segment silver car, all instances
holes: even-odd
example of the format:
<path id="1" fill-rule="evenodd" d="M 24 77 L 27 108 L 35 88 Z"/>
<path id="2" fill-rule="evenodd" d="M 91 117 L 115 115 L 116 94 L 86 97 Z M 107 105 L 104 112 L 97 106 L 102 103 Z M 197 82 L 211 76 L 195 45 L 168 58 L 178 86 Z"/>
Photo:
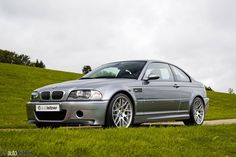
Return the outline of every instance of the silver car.
<path id="1" fill-rule="evenodd" d="M 28 122 L 35 123 L 37 127 L 52 127 L 64 125 L 101 125 L 105 127 L 128 127 L 140 124 L 146 122 L 155 122 L 165 120 L 175 120 L 182 121 L 187 125 L 201 125 L 204 120 L 205 114 L 208 108 L 209 97 L 208 98 L 203 84 L 196 81 L 180 68 L 172 64 L 160 61 L 150 60 L 136 60 L 134 61 L 127 61 L 115 62 L 103 65 L 92 71 L 78 80 L 69 81 L 61 83 L 49 85 L 35 90 L 32 93 L 30 102 L 27 105 L 27 110 Z"/>

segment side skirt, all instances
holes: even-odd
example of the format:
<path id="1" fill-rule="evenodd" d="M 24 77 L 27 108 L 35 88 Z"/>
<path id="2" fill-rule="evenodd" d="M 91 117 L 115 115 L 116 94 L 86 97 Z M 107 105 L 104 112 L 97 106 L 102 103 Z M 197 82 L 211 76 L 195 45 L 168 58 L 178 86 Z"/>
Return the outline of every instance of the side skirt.
<path id="1" fill-rule="evenodd" d="M 150 122 L 154 122 L 170 120 L 180 120 L 189 119 L 189 111 L 187 110 L 183 110 L 185 111 L 175 111 L 159 112 L 142 112 L 136 113 L 135 117 L 134 118 L 134 123 L 139 123 Z"/>

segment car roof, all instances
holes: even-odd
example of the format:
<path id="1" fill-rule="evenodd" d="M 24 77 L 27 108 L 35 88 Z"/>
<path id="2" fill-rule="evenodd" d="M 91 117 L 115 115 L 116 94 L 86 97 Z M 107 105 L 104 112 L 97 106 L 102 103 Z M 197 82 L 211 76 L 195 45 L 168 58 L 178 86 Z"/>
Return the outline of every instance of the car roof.
<path id="1" fill-rule="evenodd" d="M 148 62 L 158 62 L 169 63 L 164 61 L 158 60 L 150 60 L 146 59 L 148 60 L 124 60 L 111 62 L 111 63 L 122 62 L 131 62 L 138 61 L 142 61 L 145 62 L 143 61 Z"/>
<path id="2" fill-rule="evenodd" d="M 153 60 L 149 59 L 151 60 L 147 59 L 145 60 L 125 60 L 110 62 L 111 63 L 125 62 L 128 62 L 141 61 L 149 63 L 155 62 L 159 62 L 168 64 L 173 65 L 173 64 L 165 61 L 157 60 Z"/>

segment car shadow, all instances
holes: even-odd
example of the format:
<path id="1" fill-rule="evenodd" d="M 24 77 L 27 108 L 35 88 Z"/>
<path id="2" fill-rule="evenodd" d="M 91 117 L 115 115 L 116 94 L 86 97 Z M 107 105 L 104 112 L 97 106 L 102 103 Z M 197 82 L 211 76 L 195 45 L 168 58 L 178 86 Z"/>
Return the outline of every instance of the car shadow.
<path id="1" fill-rule="evenodd" d="M 133 128 L 143 128 L 154 127 L 158 128 L 165 127 L 182 127 L 185 125 L 181 122 L 161 122 L 157 123 L 144 123 L 140 125 L 130 127 Z M 82 125 L 78 126 L 68 127 L 64 127 L 62 128 L 73 129 L 71 130 L 76 129 L 107 129 L 109 128 L 104 128 L 101 126 L 85 126 Z"/>
<path id="2" fill-rule="evenodd" d="M 153 123 L 155 124 L 151 123 L 144 123 L 146 124 L 142 124 L 139 126 L 137 127 L 182 127 L 185 125 L 177 123 L 176 124 L 172 123 Z"/>

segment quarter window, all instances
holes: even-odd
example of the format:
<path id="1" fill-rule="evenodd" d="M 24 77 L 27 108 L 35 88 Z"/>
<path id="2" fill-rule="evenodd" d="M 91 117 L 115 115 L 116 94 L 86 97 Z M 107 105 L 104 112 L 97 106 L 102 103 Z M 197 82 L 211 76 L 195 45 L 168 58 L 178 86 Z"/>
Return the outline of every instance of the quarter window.
<path id="1" fill-rule="evenodd" d="M 171 65 L 171 67 L 173 71 L 177 81 L 184 82 L 190 82 L 190 79 L 188 75 L 185 75 L 187 74 L 180 69 L 176 67 Z"/>
<path id="2" fill-rule="evenodd" d="M 160 63 L 151 63 L 148 67 L 145 73 L 144 77 L 146 78 L 150 75 L 153 74 L 151 75 L 156 75 L 160 77 L 160 78 L 155 81 L 159 81 L 168 82 L 172 81 L 170 82 L 174 81 L 172 73 L 170 68 L 168 64 Z"/>

